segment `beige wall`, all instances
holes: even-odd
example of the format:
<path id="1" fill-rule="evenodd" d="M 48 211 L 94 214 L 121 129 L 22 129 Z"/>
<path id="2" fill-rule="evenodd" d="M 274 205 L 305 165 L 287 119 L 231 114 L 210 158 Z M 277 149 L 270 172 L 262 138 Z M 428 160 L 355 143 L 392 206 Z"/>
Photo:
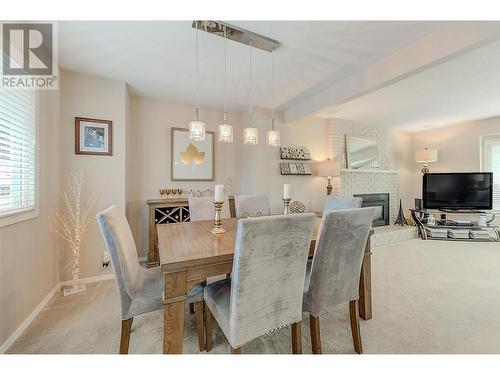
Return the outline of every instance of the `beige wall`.
<path id="1" fill-rule="evenodd" d="M 179 187 L 186 189 L 201 190 L 212 187 L 217 182 L 226 184 L 227 178 L 231 178 L 233 182 L 232 194 L 265 194 L 269 196 L 273 212 L 279 212 L 281 208 L 282 183 L 292 183 L 295 198 L 305 202 L 309 209 L 319 209 L 323 202 L 326 183 L 322 178 L 301 176 L 281 176 L 279 166 L 279 149 L 270 147 L 265 144 L 265 132 L 270 126 L 270 112 L 265 110 L 256 110 L 255 122 L 261 130 L 259 145 L 253 146 L 243 145 L 243 129 L 246 125 L 247 118 L 245 113 L 228 112 L 228 121 L 235 126 L 234 144 L 215 143 L 216 164 L 215 182 L 205 182 L 171 181 L 170 172 L 170 127 L 186 127 L 193 118 L 195 111 L 193 106 L 169 103 L 152 99 L 132 96 L 130 100 L 130 137 L 135 141 L 130 144 L 130 152 L 127 156 L 130 161 L 127 165 L 127 204 L 128 218 L 132 228 L 140 256 L 146 256 L 148 244 L 148 214 L 146 199 L 159 198 L 158 188 Z M 288 125 L 276 124 L 282 135 L 282 144 L 289 146 L 298 145 L 309 146 L 313 159 L 324 160 L 327 156 L 327 124 L 325 120 L 308 118 Z M 221 121 L 224 114 L 219 109 L 200 108 L 200 118 L 207 123 L 207 128 L 216 132 L 217 126 Z"/>
<path id="2" fill-rule="evenodd" d="M 116 204 L 124 208 L 126 191 L 125 156 L 128 95 L 125 83 L 62 70 L 60 74 L 60 91 L 41 91 L 39 100 L 40 200 L 39 217 L 23 222 L 0 228 L 0 346 L 32 312 L 58 282 L 71 279 L 71 254 L 50 229 L 55 213 L 62 206 L 59 197 L 62 185 L 66 183 L 70 172 L 82 172 L 84 176 L 84 199 L 92 195 L 98 198 L 97 210 Z M 79 156 L 74 154 L 74 116 L 113 120 L 113 156 Z M 95 222 L 90 225 L 81 250 L 80 263 L 80 277 L 88 277 L 108 273 L 111 269 L 102 270 L 102 257 L 105 247 Z"/>
<path id="3" fill-rule="evenodd" d="M 230 144 L 215 144 L 215 182 L 197 182 L 171 181 L 170 172 L 170 158 L 171 127 L 177 127 L 186 128 L 188 124 L 196 116 L 194 106 L 170 103 L 148 98 L 130 96 L 130 138 L 134 141 L 129 143 L 129 148 L 127 168 L 127 205 L 128 217 L 138 249 L 140 258 L 147 255 L 148 231 L 148 212 L 146 200 L 150 199 L 159 198 L 159 188 L 180 188 L 197 190 L 212 189 L 216 181 L 225 181 L 228 177 L 234 178 L 236 163 L 235 156 L 236 152 L 236 143 Z M 216 109 L 200 108 L 200 118 L 207 123 L 207 129 L 216 132 L 216 127 L 222 120 L 222 111 Z M 240 123 L 241 114 L 229 112 L 228 121 L 234 124 Z"/>
<path id="4" fill-rule="evenodd" d="M 426 147 L 438 149 L 438 162 L 429 164 L 430 172 L 469 172 L 480 171 L 480 136 L 500 133 L 500 117 L 493 118 L 464 123 L 428 131 L 412 133 L 412 144 L 411 157 L 409 165 L 415 172 L 411 176 L 408 182 L 414 197 L 421 197 L 421 175 L 420 170 L 423 165 L 414 162 L 414 151 Z"/>
<path id="5" fill-rule="evenodd" d="M 480 171 L 480 136 L 500 133 L 500 117 L 486 119 L 462 123 L 433 130 L 413 133 L 395 132 L 396 136 L 394 144 L 399 140 L 404 146 L 401 151 L 399 168 L 400 174 L 400 188 L 404 199 L 403 204 L 406 200 L 406 207 L 413 207 L 415 198 L 422 198 L 422 175 L 420 171 L 422 164 L 414 162 L 414 151 L 426 147 L 438 149 L 438 162 L 429 164 L 430 172 L 471 172 Z M 462 216 L 452 215 L 459 218 L 470 220 L 474 218 L 469 215 Z M 495 222 L 500 222 L 498 217 Z M 407 146 L 408 150 L 404 151 Z"/>
<path id="6" fill-rule="evenodd" d="M 54 287 L 58 281 L 59 257 L 59 241 L 49 228 L 57 207 L 60 180 L 59 119 L 59 91 L 40 91 L 39 98 L 39 120 L 38 124 L 39 134 L 39 217 L 30 220 L 0 228 L 0 347 Z"/>
<path id="7" fill-rule="evenodd" d="M 419 168 L 416 169 L 414 164 L 413 145 L 412 133 L 393 129 L 388 132 L 389 143 L 391 147 L 392 161 L 391 169 L 394 169 L 398 171 L 398 198 L 401 199 L 405 216 L 409 216 L 409 209 L 414 207 L 414 187 L 417 182 L 414 180 L 419 178 L 420 174 Z"/>
<path id="8" fill-rule="evenodd" d="M 65 184 L 70 172 L 82 173 L 84 180 L 84 199 L 93 196 L 99 199 L 95 210 L 99 211 L 112 205 L 117 205 L 125 209 L 125 192 L 126 188 L 125 163 L 127 103 L 127 88 L 125 83 L 68 71 L 62 71 L 60 80 L 61 102 L 60 121 L 61 143 L 61 181 Z M 75 155 L 74 144 L 74 116 L 86 117 L 109 120 L 113 121 L 113 156 Z M 102 269 L 102 257 L 105 250 L 105 244 L 94 220 L 89 227 L 80 254 L 80 277 L 87 277 L 96 276 L 106 273 L 112 272 L 111 268 Z M 71 276 L 71 254 L 65 250 L 61 256 L 60 273 L 61 280 L 69 280 Z"/>
<path id="9" fill-rule="evenodd" d="M 326 193 L 326 179 L 315 176 L 280 176 L 280 153 L 279 148 L 267 146 L 266 141 L 266 133 L 271 127 L 271 114 L 269 110 L 258 109 L 255 114 L 255 123 L 260 129 L 260 138 L 259 145 L 255 146 L 243 145 L 243 134 L 241 129 L 236 140 L 239 148 L 238 157 L 237 194 L 263 194 L 268 195 L 272 213 L 278 213 L 282 211 L 282 191 L 284 183 L 290 183 L 292 187 L 292 196 L 294 200 L 300 200 L 306 205 L 306 209 L 310 211 L 321 211 Z M 276 127 L 281 133 L 281 146 L 304 146 L 310 149 L 314 175 L 314 162 L 326 160 L 329 156 L 328 147 L 328 121 L 311 116 L 286 124 L 282 123 L 281 118 L 277 115 Z"/>

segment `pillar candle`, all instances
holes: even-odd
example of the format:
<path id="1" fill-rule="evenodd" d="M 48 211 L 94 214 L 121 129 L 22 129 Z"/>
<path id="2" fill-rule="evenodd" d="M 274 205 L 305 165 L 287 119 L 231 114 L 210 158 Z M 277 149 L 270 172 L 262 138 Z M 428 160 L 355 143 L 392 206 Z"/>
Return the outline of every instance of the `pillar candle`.
<path id="1" fill-rule="evenodd" d="M 291 197 L 291 184 L 284 184 L 283 187 L 283 199 L 290 199 Z"/>
<path id="2" fill-rule="evenodd" d="M 215 185 L 215 197 L 214 201 L 217 202 L 223 202 L 224 200 L 224 195 L 223 191 L 224 189 L 224 185 Z"/>

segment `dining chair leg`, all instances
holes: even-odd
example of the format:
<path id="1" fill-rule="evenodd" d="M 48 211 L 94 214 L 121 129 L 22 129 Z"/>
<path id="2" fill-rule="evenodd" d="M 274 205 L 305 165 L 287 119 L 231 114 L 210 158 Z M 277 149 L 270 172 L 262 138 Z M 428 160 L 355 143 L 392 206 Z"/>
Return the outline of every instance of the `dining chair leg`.
<path id="1" fill-rule="evenodd" d="M 209 308 L 205 302 L 204 305 L 204 317 L 205 321 L 206 343 L 206 351 L 208 352 L 212 350 L 213 338 L 213 316 Z"/>
<path id="2" fill-rule="evenodd" d="M 358 304 L 358 300 L 354 300 L 349 302 L 349 307 L 350 319 L 351 329 L 354 347 L 356 352 L 359 354 L 363 353 L 362 347 L 361 334 L 360 332 L 359 317 L 358 313 L 359 309 Z"/>
<path id="3" fill-rule="evenodd" d="M 124 320 L 121 321 L 121 333 L 120 344 L 119 353 L 122 354 L 128 354 L 129 344 L 130 338 L 130 334 L 133 321 L 133 317 L 128 319 Z"/>
<path id="4" fill-rule="evenodd" d="M 291 325 L 292 341 L 292 353 L 295 354 L 302 354 L 301 332 L 301 322 L 296 322 Z"/>
<path id="5" fill-rule="evenodd" d="M 199 345 L 199 349 L 200 351 L 204 351 L 206 347 L 205 334 L 204 311 L 203 313 L 204 307 L 204 303 L 203 301 L 193 302 L 193 308 L 195 313 L 196 323 L 196 328 L 198 337 Z"/>
<path id="6" fill-rule="evenodd" d="M 195 314 L 195 310 L 194 303 L 192 302 L 190 303 L 189 304 L 189 310 L 191 315 L 194 314 Z"/>
<path id="7" fill-rule="evenodd" d="M 237 348 L 232 348 L 231 346 L 231 354 L 241 354 L 241 347 Z"/>
<path id="8" fill-rule="evenodd" d="M 319 317 L 316 317 L 312 315 L 310 315 L 310 331 L 312 347 L 312 353 L 315 354 L 322 354 L 321 344 L 320 329 Z"/>

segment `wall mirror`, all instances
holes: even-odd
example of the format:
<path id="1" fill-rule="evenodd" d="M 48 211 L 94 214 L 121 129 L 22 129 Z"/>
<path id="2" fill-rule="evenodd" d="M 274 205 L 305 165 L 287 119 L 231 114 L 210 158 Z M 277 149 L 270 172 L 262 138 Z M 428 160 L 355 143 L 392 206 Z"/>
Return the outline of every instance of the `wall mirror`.
<path id="1" fill-rule="evenodd" d="M 378 146 L 376 141 L 372 139 L 356 136 L 346 135 L 346 145 L 347 167 L 351 169 L 370 168 L 374 169 L 376 168 L 380 168 L 378 152 Z"/>

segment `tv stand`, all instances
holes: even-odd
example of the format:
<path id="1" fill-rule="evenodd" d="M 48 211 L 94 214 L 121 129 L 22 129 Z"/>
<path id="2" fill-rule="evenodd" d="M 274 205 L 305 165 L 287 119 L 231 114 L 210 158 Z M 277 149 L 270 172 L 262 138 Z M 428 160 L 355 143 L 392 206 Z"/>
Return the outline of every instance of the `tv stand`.
<path id="1" fill-rule="evenodd" d="M 488 221 L 486 226 L 479 226 L 471 222 L 470 224 L 454 224 L 447 221 L 443 223 L 436 219 L 436 224 L 432 225 L 427 225 L 427 216 L 431 213 L 425 210 L 420 210 L 410 209 L 411 215 L 418 227 L 420 236 L 424 240 L 434 240 L 457 241 L 486 242 L 500 242 L 500 235 L 498 226 L 490 224 L 494 217 Z M 487 238 L 466 238 L 434 237 L 428 236 L 427 231 L 429 229 L 458 229 L 481 230 L 487 230 L 494 235 Z M 477 213 L 479 212 L 463 211 L 459 212 L 453 211 L 453 213 Z"/>

